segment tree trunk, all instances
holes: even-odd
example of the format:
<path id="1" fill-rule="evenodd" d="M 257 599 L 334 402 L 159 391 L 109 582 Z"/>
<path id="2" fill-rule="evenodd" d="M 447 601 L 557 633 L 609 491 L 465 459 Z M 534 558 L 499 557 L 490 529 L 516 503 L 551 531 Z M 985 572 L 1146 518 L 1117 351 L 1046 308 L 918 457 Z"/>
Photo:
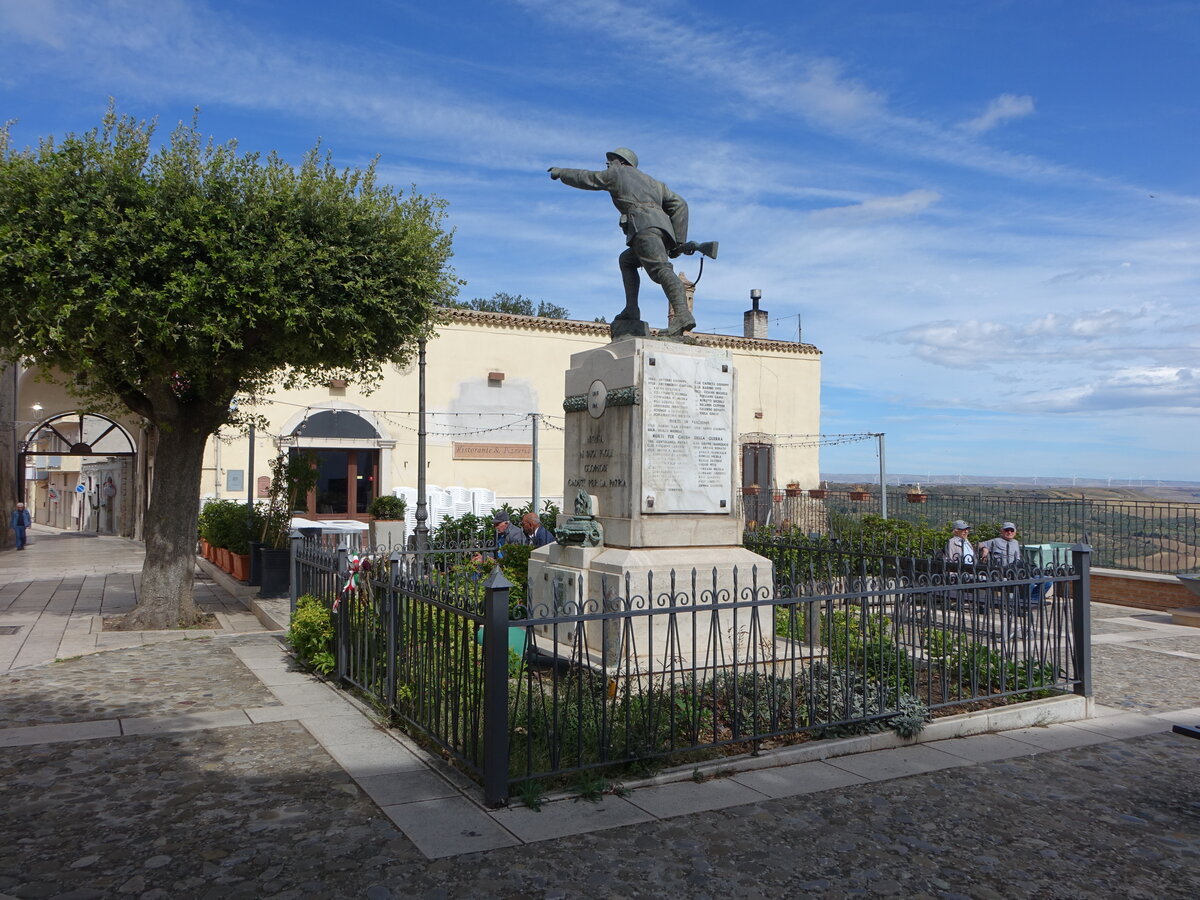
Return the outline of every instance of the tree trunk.
<path id="1" fill-rule="evenodd" d="M 24 435 L 18 435 L 17 414 L 16 377 L 19 370 L 15 363 L 7 366 L 0 366 L 0 518 L 0 549 L 9 549 L 15 542 L 15 536 L 8 526 L 17 499 L 16 486 L 16 461 L 17 443 Z"/>
<path id="2" fill-rule="evenodd" d="M 192 626 L 200 620 L 200 614 L 193 601 L 199 491 L 204 452 L 208 436 L 204 429 L 178 425 L 173 428 L 159 430 L 150 500 L 145 519 L 145 560 L 142 571 L 141 590 L 136 608 L 126 617 L 125 627 L 131 630 L 145 630 Z"/>

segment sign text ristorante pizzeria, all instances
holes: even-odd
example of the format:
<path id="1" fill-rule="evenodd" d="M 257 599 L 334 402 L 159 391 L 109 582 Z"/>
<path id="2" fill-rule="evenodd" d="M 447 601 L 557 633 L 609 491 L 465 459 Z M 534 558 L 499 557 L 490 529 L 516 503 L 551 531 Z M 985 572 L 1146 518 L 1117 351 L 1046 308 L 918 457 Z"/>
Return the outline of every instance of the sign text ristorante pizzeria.
<path id="1" fill-rule="evenodd" d="M 467 460 L 532 460 L 532 444 L 475 443 L 453 442 L 453 458 Z"/>

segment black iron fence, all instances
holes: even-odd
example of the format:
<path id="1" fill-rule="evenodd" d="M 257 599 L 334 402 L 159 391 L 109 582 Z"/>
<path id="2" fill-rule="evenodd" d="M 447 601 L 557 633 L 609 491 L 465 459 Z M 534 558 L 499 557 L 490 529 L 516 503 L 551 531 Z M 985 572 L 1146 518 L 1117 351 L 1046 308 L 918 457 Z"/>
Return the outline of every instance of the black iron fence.
<path id="1" fill-rule="evenodd" d="M 484 548 L 437 548 L 425 554 L 397 552 L 361 556 L 295 539 L 296 589 L 319 596 L 334 613 L 338 678 L 364 692 L 409 732 L 435 745 L 481 782 L 488 803 L 500 803 L 523 784 L 662 759 L 680 761 L 827 735 L 887 728 L 915 734 L 931 711 L 1069 691 L 1089 694 L 1088 548 L 1076 548 L 1068 565 L 998 569 L 963 566 L 927 557 L 877 553 L 822 539 L 761 540 L 751 548 L 773 562 L 774 577 L 764 567 L 721 572 L 699 568 L 637 579 L 604 579 L 599 591 L 585 591 L 582 578 L 547 602 L 531 602 L 496 569 L 485 573 Z"/>
<path id="2" fill-rule="evenodd" d="M 1123 500 L 1026 496 L 1001 497 L 968 493 L 920 493 L 911 495 L 907 487 L 888 487 L 888 518 L 938 528 L 960 518 L 976 526 L 1012 521 L 1018 528 L 1018 539 L 1025 544 L 1088 543 L 1093 549 L 1093 566 L 1173 574 L 1200 571 L 1200 504 L 1145 500 Z M 766 491 L 741 497 L 742 513 L 748 523 L 844 537 L 864 515 L 878 515 L 883 511 L 878 485 L 863 491 L 835 490 L 807 491 Z"/>

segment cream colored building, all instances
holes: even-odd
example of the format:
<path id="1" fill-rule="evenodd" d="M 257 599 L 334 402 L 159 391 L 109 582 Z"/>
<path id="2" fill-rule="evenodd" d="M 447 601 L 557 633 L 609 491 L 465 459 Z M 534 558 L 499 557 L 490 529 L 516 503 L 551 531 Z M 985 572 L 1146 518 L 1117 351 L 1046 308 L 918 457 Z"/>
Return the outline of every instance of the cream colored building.
<path id="1" fill-rule="evenodd" d="M 536 442 L 538 497 L 560 502 L 563 492 L 564 375 L 572 354 L 609 343 L 607 324 L 455 309 L 426 346 L 427 485 L 459 489 L 443 495 L 455 513 L 491 503 L 526 504 L 534 494 Z M 259 409 L 268 426 L 256 430 L 252 468 L 247 435 L 229 429 L 208 442 L 201 496 L 241 500 L 266 496 L 271 460 L 281 449 L 311 452 L 320 472 L 320 486 L 309 498 L 310 519 L 365 519 L 367 505 L 376 495 L 416 489 L 419 391 L 416 359 L 409 368 L 390 367 L 374 391 L 336 382 L 319 389 L 279 391 Z M 696 334 L 698 344 L 730 350 L 737 375 L 737 428 L 741 450 L 739 484 L 781 489 L 788 481 L 815 488 L 818 481 L 818 449 L 796 445 L 795 436 L 819 433 L 820 351 L 811 345 L 749 337 Z M 91 456 L 58 461 L 59 475 L 53 476 L 39 456 L 26 462 L 35 479 L 26 483 L 36 519 L 88 530 L 109 529 L 138 537 L 154 463 L 145 450 L 147 434 L 134 419 L 115 418 L 106 442 L 127 435 L 136 457 Z M 48 420 L 74 411 L 70 399 L 57 387 L 38 382 L 26 372 L 20 390 L 20 408 L 42 407 L 24 436 L 44 439 Z M 747 333 L 765 333 L 765 313 L 747 312 Z"/>

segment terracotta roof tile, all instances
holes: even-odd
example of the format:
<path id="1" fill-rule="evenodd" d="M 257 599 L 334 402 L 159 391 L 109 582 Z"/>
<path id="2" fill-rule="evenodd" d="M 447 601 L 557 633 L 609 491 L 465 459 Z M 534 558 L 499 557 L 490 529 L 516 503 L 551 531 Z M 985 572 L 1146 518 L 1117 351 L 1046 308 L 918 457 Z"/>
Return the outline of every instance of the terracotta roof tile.
<path id="1" fill-rule="evenodd" d="M 603 339 L 609 335 L 609 324 L 585 321 L 451 308 L 442 308 L 447 321 L 485 327 L 519 329 L 588 335 Z M 699 345 L 731 349 L 768 351 L 820 355 L 821 351 L 814 345 L 802 343 L 728 335 L 692 332 Z"/>

